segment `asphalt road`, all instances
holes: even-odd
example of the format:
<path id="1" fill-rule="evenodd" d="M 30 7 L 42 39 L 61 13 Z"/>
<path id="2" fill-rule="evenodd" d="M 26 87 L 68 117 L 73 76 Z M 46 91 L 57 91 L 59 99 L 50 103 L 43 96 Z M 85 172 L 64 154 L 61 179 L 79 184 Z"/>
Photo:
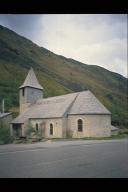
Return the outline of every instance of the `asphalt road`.
<path id="1" fill-rule="evenodd" d="M 34 144 L 28 144 L 10 145 L 0 146 L 0 177 L 3 178 L 128 178 L 128 139 L 123 140 L 107 141 L 63 141 L 45 142 Z"/>

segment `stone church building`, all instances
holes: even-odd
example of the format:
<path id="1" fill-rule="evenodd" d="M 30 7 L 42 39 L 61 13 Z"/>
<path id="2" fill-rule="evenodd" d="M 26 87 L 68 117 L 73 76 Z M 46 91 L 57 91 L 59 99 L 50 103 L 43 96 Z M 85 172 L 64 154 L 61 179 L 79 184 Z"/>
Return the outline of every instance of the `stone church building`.
<path id="1" fill-rule="evenodd" d="M 111 135 L 111 114 L 103 105 L 93 94 L 91 91 L 87 90 L 54 97 L 43 98 L 43 87 L 39 83 L 32 68 L 31 68 L 24 82 L 19 89 L 19 94 L 20 112 L 19 116 L 12 121 L 11 126 L 11 135 L 19 136 L 27 136 L 27 129 L 30 125 L 34 128 L 41 133 L 42 137 L 47 138 L 64 138 L 68 136 L 75 138 L 90 137 L 107 137 Z"/>

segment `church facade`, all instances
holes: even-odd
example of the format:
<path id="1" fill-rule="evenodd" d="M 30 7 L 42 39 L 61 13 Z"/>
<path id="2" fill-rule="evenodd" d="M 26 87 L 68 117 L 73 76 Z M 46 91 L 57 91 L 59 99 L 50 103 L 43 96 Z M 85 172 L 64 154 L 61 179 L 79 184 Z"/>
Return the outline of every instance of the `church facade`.
<path id="1" fill-rule="evenodd" d="M 19 89 L 19 94 L 20 112 L 19 116 L 12 121 L 11 126 L 11 135 L 17 136 L 19 137 L 23 137 L 27 136 L 27 130 L 30 125 L 41 134 L 43 138 L 63 138 L 70 137 L 74 138 L 91 137 L 107 137 L 111 136 L 111 113 L 103 105 L 93 94 L 90 90 L 85 91 L 77 92 L 55 97 L 43 98 L 43 87 L 39 83 L 32 68 L 31 68 L 24 82 Z"/>

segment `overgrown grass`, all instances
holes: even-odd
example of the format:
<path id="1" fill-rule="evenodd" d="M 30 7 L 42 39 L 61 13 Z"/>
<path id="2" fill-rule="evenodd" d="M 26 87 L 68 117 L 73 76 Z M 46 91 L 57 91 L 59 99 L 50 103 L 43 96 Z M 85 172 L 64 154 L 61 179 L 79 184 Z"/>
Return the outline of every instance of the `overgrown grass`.
<path id="1" fill-rule="evenodd" d="M 109 137 L 86 137 L 80 139 L 84 140 L 104 140 L 117 139 L 121 139 L 128 138 L 128 129 L 126 128 L 123 128 L 119 129 L 119 130 L 117 135 L 112 135 Z"/>
<path id="2" fill-rule="evenodd" d="M 118 134 L 117 135 L 113 135 L 109 137 L 90 137 L 76 138 L 68 138 L 70 137 L 64 138 L 49 138 L 50 140 L 55 141 L 65 141 L 72 140 L 70 141 L 74 140 L 72 141 L 77 140 L 106 140 L 121 139 L 128 138 L 128 129 L 126 128 L 122 129 L 120 129 Z"/>
<path id="3" fill-rule="evenodd" d="M 19 139 L 21 138 L 17 139 L 15 139 L 17 138 L 13 139 L 12 143 L 15 144 L 30 144 L 38 142 L 40 142 L 45 141 L 43 139 L 39 138 L 31 138 Z"/>
<path id="4" fill-rule="evenodd" d="M 108 137 L 90 137 L 80 138 L 83 140 L 109 140 L 112 139 L 110 140 L 117 139 L 121 139 L 128 138 L 128 135 L 124 134 L 122 135 L 115 135 Z"/>
<path id="5" fill-rule="evenodd" d="M 124 134 L 128 135 L 128 128 L 121 128 L 119 131 L 120 136 L 121 135 L 125 135 Z"/>
<path id="6" fill-rule="evenodd" d="M 73 138 L 69 137 L 71 138 L 67 137 L 65 138 L 48 138 L 48 140 L 59 141 L 67 141 L 70 140 L 68 141 L 75 140 L 79 140 L 79 138 Z"/>
<path id="7" fill-rule="evenodd" d="M 0 127 L 0 144 L 8 144 L 13 142 L 13 137 L 10 136 L 10 132 L 9 128 L 5 126 L 6 127 Z"/>

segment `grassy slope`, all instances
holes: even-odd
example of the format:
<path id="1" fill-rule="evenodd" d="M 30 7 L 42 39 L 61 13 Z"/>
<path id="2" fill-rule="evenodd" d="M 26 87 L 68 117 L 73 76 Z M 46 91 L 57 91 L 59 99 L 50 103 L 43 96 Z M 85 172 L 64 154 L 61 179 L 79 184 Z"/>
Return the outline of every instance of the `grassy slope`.
<path id="1" fill-rule="evenodd" d="M 20 36 L 13 32 L 7 29 L 0 26 L 0 100 L 5 97 L 6 107 L 7 108 L 18 106 L 18 88 L 22 83 L 28 72 L 28 69 L 32 66 L 34 69 L 41 85 L 44 87 L 45 93 L 45 97 L 50 96 L 66 94 L 66 93 L 88 89 L 92 91 L 98 98 L 112 113 L 112 119 L 116 124 L 121 125 L 126 124 L 127 114 L 126 98 L 127 84 L 127 79 L 118 74 L 113 73 L 100 67 L 91 65 L 83 64 L 72 59 L 69 59 L 62 56 L 57 55 L 44 48 L 38 46 L 29 40 L 25 38 Z"/>

